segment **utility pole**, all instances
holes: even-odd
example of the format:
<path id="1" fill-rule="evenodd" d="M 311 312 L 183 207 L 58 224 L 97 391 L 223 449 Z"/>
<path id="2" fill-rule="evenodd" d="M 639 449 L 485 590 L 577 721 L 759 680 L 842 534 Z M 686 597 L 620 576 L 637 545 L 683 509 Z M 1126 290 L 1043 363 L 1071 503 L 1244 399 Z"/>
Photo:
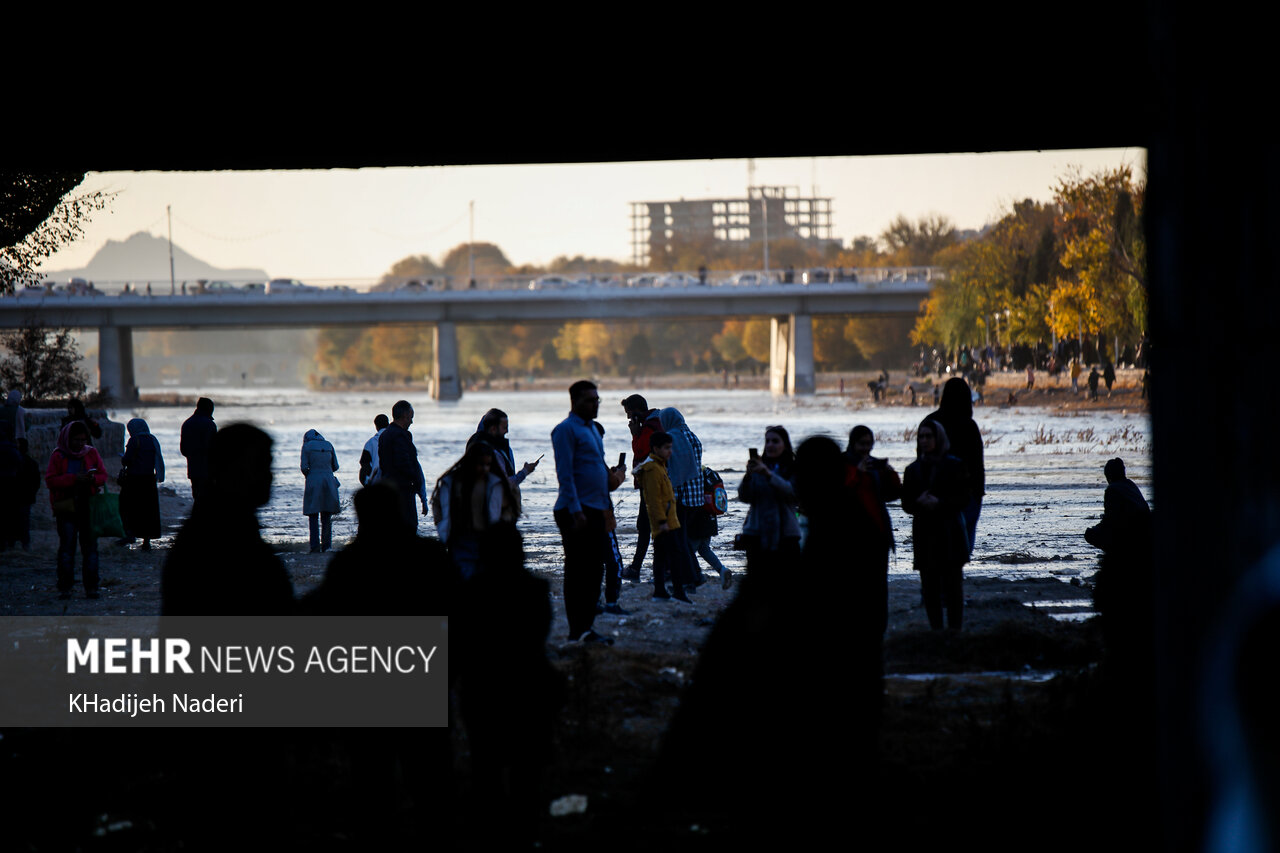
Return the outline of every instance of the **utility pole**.
<path id="1" fill-rule="evenodd" d="M 166 206 L 168 225 L 168 233 L 169 253 L 171 276 L 171 296 L 175 294 L 175 281 L 173 252 L 172 235 L 171 210 L 171 205 Z"/>
<path id="2" fill-rule="evenodd" d="M 765 277 L 768 277 L 770 264 L 769 257 L 769 236 L 767 195 L 762 187 L 761 191 L 763 214 L 764 238 L 764 251 L 763 256 Z"/>
<path id="3" fill-rule="evenodd" d="M 468 251 L 469 249 L 469 286 L 474 288 L 475 284 L 474 261 L 474 199 L 469 204 L 470 225 Z"/>

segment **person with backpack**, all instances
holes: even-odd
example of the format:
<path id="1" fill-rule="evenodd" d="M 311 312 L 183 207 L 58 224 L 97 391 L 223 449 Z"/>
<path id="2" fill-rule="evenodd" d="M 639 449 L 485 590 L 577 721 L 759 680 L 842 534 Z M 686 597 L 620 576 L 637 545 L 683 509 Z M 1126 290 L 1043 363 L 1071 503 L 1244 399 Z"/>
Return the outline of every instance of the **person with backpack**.
<path id="1" fill-rule="evenodd" d="M 718 532 L 717 516 L 723 514 L 727 508 L 727 496 L 723 481 L 719 474 L 712 469 L 704 466 L 702 470 L 706 502 L 703 507 L 695 510 L 689 514 L 687 534 L 692 551 L 720 574 L 722 590 L 728 590 L 733 582 L 733 574 L 722 563 L 711 548 L 711 540 Z"/>

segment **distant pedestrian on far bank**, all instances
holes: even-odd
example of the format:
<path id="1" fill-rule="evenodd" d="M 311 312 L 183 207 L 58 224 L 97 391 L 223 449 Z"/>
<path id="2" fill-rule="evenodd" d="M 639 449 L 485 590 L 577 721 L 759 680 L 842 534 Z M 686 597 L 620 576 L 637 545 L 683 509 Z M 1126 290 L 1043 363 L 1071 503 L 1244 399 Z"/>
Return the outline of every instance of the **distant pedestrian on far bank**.
<path id="1" fill-rule="evenodd" d="M 1098 388 L 1101 377 L 1096 366 L 1093 366 L 1087 379 L 1087 383 L 1089 391 L 1088 397 L 1092 401 L 1098 400 Z"/>
<path id="2" fill-rule="evenodd" d="M 1113 385 L 1116 379 L 1116 375 L 1114 367 L 1109 359 L 1104 362 L 1104 367 L 1102 377 L 1109 397 L 1111 396 Z"/>
<path id="3" fill-rule="evenodd" d="M 210 479 L 209 454 L 217 428 L 213 418 L 214 404 L 210 398 L 202 397 L 198 400 L 194 413 L 182 425 L 180 435 L 180 452 L 187 460 L 193 501 L 198 501 L 208 494 Z"/>
<path id="4" fill-rule="evenodd" d="M 332 444 L 315 429 L 310 429 L 304 436 L 301 451 L 301 472 L 305 477 L 303 512 L 308 517 L 310 553 L 330 551 L 332 536 L 332 516 L 340 510 L 339 491 L 339 482 L 334 474 L 340 467 Z"/>

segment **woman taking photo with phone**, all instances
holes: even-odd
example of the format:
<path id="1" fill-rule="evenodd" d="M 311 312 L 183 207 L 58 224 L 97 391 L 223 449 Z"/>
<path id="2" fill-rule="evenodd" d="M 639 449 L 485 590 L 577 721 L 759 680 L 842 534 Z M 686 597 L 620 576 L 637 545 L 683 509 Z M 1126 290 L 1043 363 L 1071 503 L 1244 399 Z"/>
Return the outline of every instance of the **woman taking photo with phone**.
<path id="1" fill-rule="evenodd" d="M 796 512 L 795 473 L 795 456 L 788 433 L 783 426 L 766 427 L 763 453 L 757 456 L 753 447 L 745 475 L 738 489 L 738 499 L 750 505 L 743 528 L 741 542 L 747 554 L 747 577 L 759 579 L 762 574 L 771 574 L 785 564 L 796 560 L 800 553 L 800 528 Z"/>

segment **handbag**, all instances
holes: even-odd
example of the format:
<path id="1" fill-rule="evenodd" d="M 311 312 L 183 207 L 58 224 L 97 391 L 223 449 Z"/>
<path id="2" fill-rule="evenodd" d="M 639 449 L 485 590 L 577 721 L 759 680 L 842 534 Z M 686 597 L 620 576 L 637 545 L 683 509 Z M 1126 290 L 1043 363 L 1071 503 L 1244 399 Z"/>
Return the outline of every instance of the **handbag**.
<path id="1" fill-rule="evenodd" d="M 124 538 L 125 532 L 119 509 L 119 494 L 105 492 L 98 494 L 94 494 L 89 497 L 89 522 L 94 536 L 98 538 L 112 536 Z"/>

